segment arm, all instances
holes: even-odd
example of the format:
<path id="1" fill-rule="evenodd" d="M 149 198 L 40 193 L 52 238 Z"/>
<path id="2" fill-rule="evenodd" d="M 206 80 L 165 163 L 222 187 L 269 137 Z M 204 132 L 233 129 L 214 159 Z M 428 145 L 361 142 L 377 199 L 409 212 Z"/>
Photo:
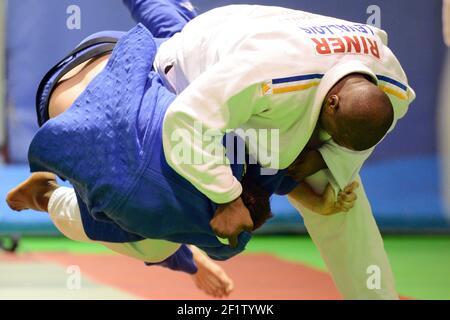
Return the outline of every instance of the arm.
<path id="1" fill-rule="evenodd" d="M 266 104 L 266 100 L 262 95 L 259 81 L 262 76 L 252 60 L 244 55 L 228 57 L 211 67 L 191 83 L 174 101 L 168 109 L 165 116 L 163 128 L 163 140 L 164 152 L 167 162 L 176 172 L 189 181 L 201 192 L 219 206 L 211 223 L 212 230 L 221 238 L 228 238 L 231 246 L 235 246 L 239 234 L 243 231 L 253 231 L 253 224 L 249 212 L 240 198 L 242 187 L 238 180 L 234 177 L 226 156 L 224 147 L 222 143 L 225 131 L 240 127 L 249 120 L 251 116 L 262 112 Z"/>
<path id="2" fill-rule="evenodd" d="M 326 163 L 323 158 L 321 154 L 318 150 L 323 144 L 324 137 L 321 135 L 322 129 L 317 125 L 312 135 L 305 148 L 293 163 L 288 167 L 288 174 L 296 181 L 301 182 L 307 177 L 311 176 L 320 171 L 328 168 Z"/>
<path id="3" fill-rule="evenodd" d="M 323 169 L 327 169 L 327 165 L 324 160 L 321 154 L 318 150 L 305 150 L 300 154 L 292 165 L 288 169 L 288 174 L 295 180 L 299 182 L 303 181 L 305 178 L 310 176 Z"/>
<path id="4" fill-rule="evenodd" d="M 312 211 L 324 216 L 333 215 L 342 212 L 348 212 L 354 205 L 357 198 L 354 191 L 359 185 L 356 181 L 347 186 L 343 191 L 338 194 L 337 201 L 332 185 L 328 184 L 322 195 L 318 195 L 306 182 L 301 182 L 289 195 L 290 199 L 296 206 L 301 205 Z"/>
<path id="5" fill-rule="evenodd" d="M 196 79 L 175 99 L 166 112 L 163 128 L 163 143 L 165 156 L 168 163 L 176 172 L 189 181 L 201 192 L 215 203 L 222 204 L 230 203 L 238 199 L 242 191 L 240 183 L 233 175 L 222 143 L 225 132 L 240 127 L 249 120 L 251 116 L 261 113 L 268 101 L 262 96 L 260 83 L 257 78 L 262 78 L 251 59 L 241 55 L 240 57 L 232 56 L 212 66 Z"/>
<path id="6" fill-rule="evenodd" d="M 123 0 L 124 4 L 127 6 L 136 22 L 141 23 L 156 37 L 161 38 L 167 38 L 172 36 L 183 29 L 187 22 L 195 17 L 196 13 L 189 1 L 171 0 Z"/>

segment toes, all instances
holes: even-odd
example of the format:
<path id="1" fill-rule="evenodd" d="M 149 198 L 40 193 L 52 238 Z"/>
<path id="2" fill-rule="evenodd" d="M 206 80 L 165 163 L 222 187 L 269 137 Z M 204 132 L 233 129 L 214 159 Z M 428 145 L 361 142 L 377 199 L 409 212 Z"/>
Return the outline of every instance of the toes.
<path id="1" fill-rule="evenodd" d="M 25 208 L 22 204 L 22 203 L 15 201 L 7 200 L 7 203 L 9 207 L 13 210 L 18 212 L 24 210 Z"/>
<path id="2" fill-rule="evenodd" d="M 230 279 L 230 281 L 227 286 L 226 289 L 226 291 L 228 295 L 232 293 L 231 292 L 235 291 L 234 290 L 234 284 Z"/>
<path id="3" fill-rule="evenodd" d="M 198 289 L 202 291 L 208 295 L 213 296 L 213 292 L 209 286 L 202 280 L 204 279 L 198 278 L 197 277 L 196 285 Z"/>
<path id="4" fill-rule="evenodd" d="M 12 210 L 17 211 L 21 211 L 27 208 L 24 201 L 23 202 L 23 197 L 19 189 L 14 189 L 7 194 L 6 201 L 8 205 Z"/>
<path id="5" fill-rule="evenodd" d="M 215 298 L 219 298 L 223 295 L 222 294 L 220 290 L 220 287 L 216 285 L 209 279 L 205 278 L 205 275 L 202 274 L 194 276 L 196 287 L 208 295 L 213 297 Z"/>

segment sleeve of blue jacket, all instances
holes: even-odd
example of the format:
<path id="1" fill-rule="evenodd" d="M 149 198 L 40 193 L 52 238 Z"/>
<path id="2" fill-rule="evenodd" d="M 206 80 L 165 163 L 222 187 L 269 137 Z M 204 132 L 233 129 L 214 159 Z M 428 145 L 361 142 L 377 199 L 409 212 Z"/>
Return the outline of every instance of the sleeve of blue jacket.
<path id="1" fill-rule="evenodd" d="M 197 15 L 191 3 L 187 0 L 123 0 L 124 4 L 127 6 L 136 22 L 141 23 L 157 38 L 168 38 L 181 31 L 185 25 Z"/>

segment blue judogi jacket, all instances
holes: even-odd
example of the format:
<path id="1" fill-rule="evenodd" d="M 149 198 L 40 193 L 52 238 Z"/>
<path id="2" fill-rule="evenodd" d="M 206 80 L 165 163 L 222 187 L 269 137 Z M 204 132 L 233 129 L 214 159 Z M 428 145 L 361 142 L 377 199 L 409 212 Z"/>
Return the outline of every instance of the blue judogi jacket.
<path id="1" fill-rule="evenodd" d="M 46 123 L 37 133 L 30 146 L 29 153 L 30 168 L 32 172 L 43 171 L 53 172 L 73 185 L 76 191 L 86 233 L 91 240 L 113 242 L 131 242 L 147 238 L 194 244 L 205 251 L 213 258 L 223 260 L 241 252 L 250 238 L 250 233 L 241 233 L 237 248 L 224 245 L 218 240 L 208 224 L 216 209 L 216 205 L 168 166 L 163 151 L 161 135 L 163 118 L 166 110 L 175 97 L 164 88 L 158 75 L 151 69 L 157 47 L 151 34 L 143 25 L 138 25 L 120 39 L 106 67 L 91 83 L 66 112 Z M 235 166 L 236 177 L 242 176 L 242 166 Z"/>
<path id="2" fill-rule="evenodd" d="M 163 116 L 168 106 L 174 98 L 162 85 L 158 75 L 151 68 L 156 48 L 151 36 L 141 25 L 127 33 L 107 32 L 107 36 L 120 38 L 125 35 L 118 45 L 105 70 L 94 80 L 66 113 L 50 121 L 37 134 L 30 147 L 29 158 L 32 171 L 52 171 L 72 183 L 76 192 L 84 229 L 90 240 L 111 242 L 130 242 L 150 238 L 158 238 L 185 243 L 194 243 L 215 259 L 226 259 L 243 250 L 250 236 L 247 232 L 240 236 L 238 248 L 233 249 L 218 242 L 209 226 L 209 221 L 217 207 L 166 165 L 161 142 L 161 128 Z M 179 0 L 124 0 L 136 20 L 144 24 L 158 39 L 154 39 L 158 44 L 182 29 L 189 20 L 195 17 L 195 11 L 186 7 L 184 2 Z M 284 176 L 284 171 L 272 176 L 259 176 L 259 165 L 248 165 L 246 173 L 270 193 L 286 194 L 296 186 L 295 182 Z M 193 273 L 197 271 L 191 251 L 183 244 L 176 253 L 158 264 L 172 269 Z M 238 178 L 242 175 L 243 165 L 233 165 L 232 170 Z"/>
<path id="3" fill-rule="evenodd" d="M 131 13 L 132 16 L 137 23 L 142 23 L 155 37 L 162 38 L 171 38 L 175 33 L 180 32 L 189 21 L 195 18 L 197 14 L 194 8 L 190 2 L 186 0 L 123 0 L 123 2 L 127 7 Z"/>
<path id="4" fill-rule="evenodd" d="M 30 146 L 29 153 L 30 168 L 32 172 L 45 171 L 53 172 L 73 185 L 76 192 L 86 234 L 92 240 L 110 242 L 133 242 L 146 238 L 193 244 L 205 251 L 212 258 L 222 260 L 230 258 L 243 250 L 251 236 L 247 231 L 240 234 L 237 248 L 222 244 L 216 237 L 209 225 L 217 206 L 171 168 L 165 160 L 161 137 L 164 114 L 175 97 L 162 84 L 160 77 L 151 69 L 157 47 L 151 34 L 143 25 L 138 25 L 120 39 L 105 69 L 95 78 L 67 111 L 59 116 L 48 121 L 37 133 Z M 273 192 L 282 188 L 281 172 L 275 176 L 261 177 L 263 187 Z M 243 173 L 243 165 L 232 165 L 233 173 L 240 179 Z"/>

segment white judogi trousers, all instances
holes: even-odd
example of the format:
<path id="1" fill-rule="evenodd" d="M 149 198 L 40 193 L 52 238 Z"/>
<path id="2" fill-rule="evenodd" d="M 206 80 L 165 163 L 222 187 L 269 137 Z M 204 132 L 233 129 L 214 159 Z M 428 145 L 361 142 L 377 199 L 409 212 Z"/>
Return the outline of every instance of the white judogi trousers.
<path id="1" fill-rule="evenodd" d="M 360 187 L 355 191 L 358 198 L 353 209 L 348 212 L 331 216 L 322 216 L 307 209 L 298 203 L 290 201 L 301 213 L 304 219 L 305 225 L 313 241 L 317 247 L 340 292 L 345 299 L 398 299 L 393 275 L 384 247 L 382 238 L 373 216 L 369 202 L 359 177 Z M 328 182 L 326 171 L 322 171 L 307 179 L 307 181 L 319 194 L 323 191 Z"/>

